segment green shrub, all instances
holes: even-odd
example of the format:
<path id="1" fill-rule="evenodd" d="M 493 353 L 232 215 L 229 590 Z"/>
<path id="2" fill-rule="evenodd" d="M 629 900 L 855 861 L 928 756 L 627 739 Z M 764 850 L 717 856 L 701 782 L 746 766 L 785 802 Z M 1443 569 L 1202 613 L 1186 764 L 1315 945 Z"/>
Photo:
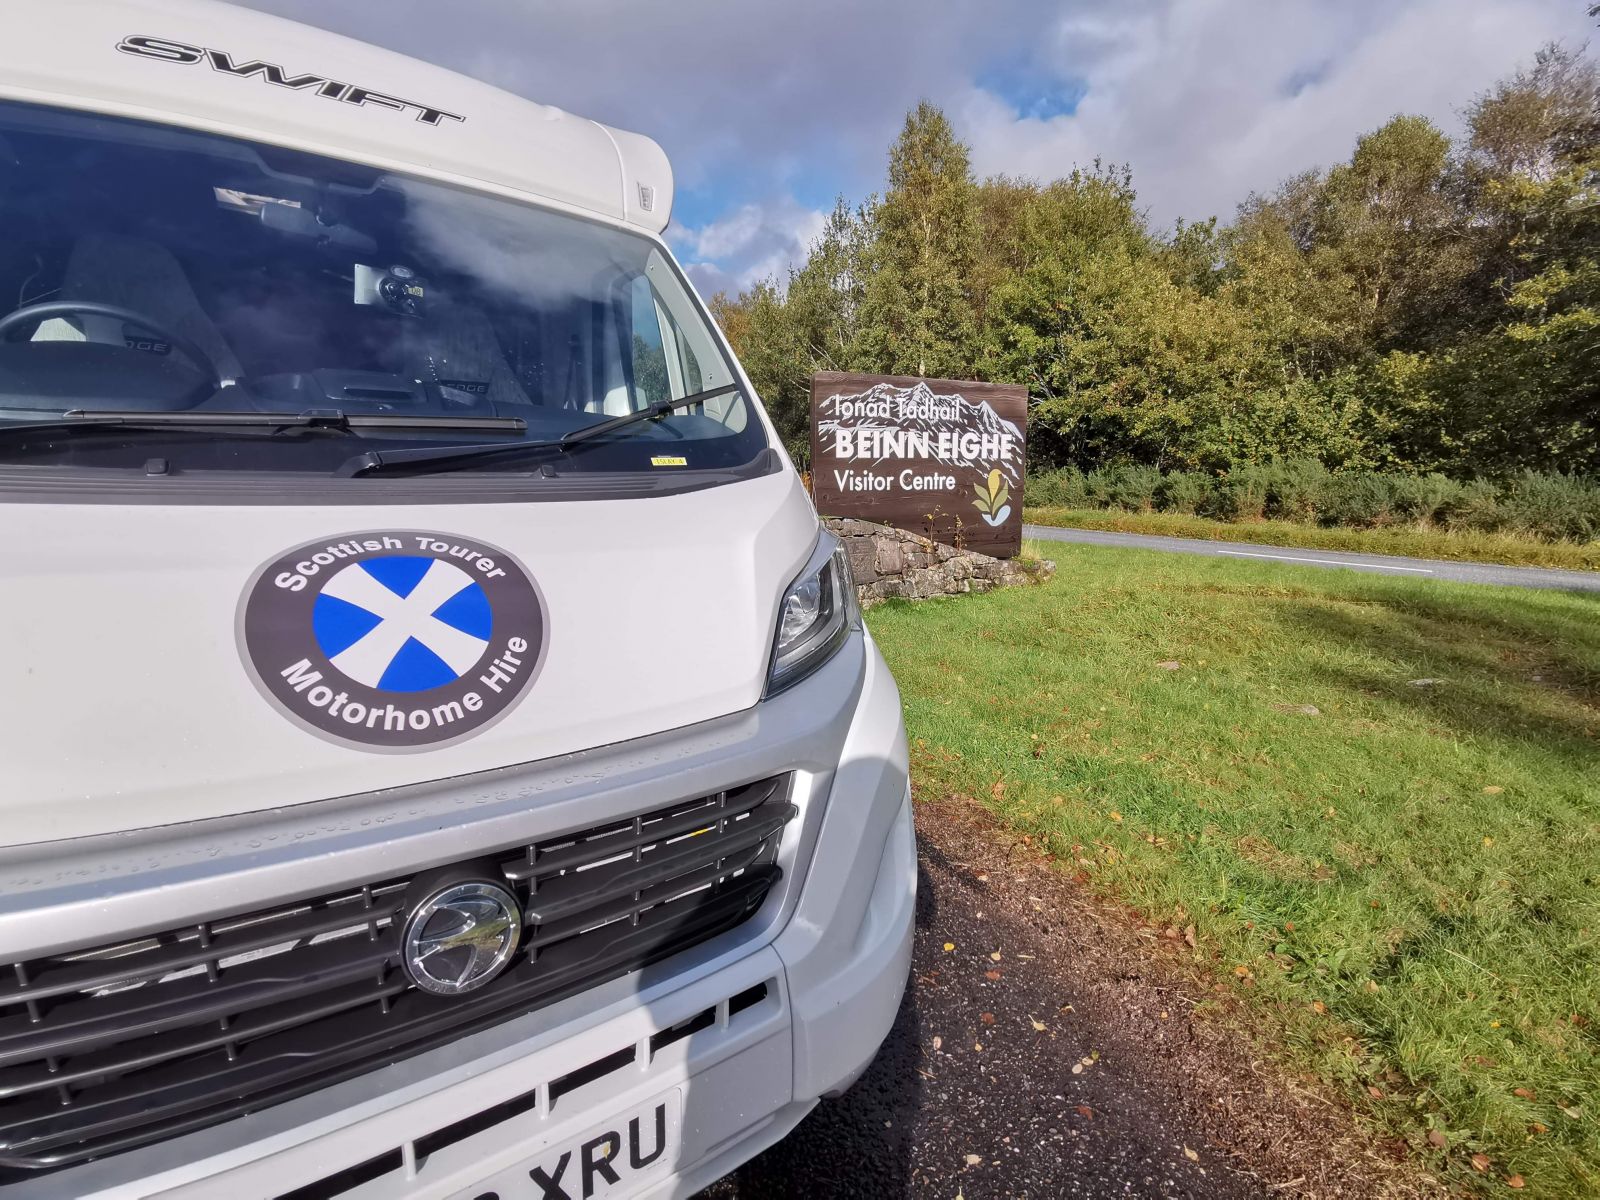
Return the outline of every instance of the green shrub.
<path id="1" fill-rule="evenodd" d="M 1372 472 L 1343 472 L 1329 478 L 1319 516 L 1324 524 L 1369 528 L 1392 524 L 1395 518 L 1395 493 L 1392 477 Z"/>
<path id="2" fill-rule="evenodd" d="M 1193 515 L 1209 504 L 1212 495 L 1214 480 L 1203 472 L 1178 471 L 1167 474 L 1156 491 L 1156 503 L 1162 511 L 1187 515 Z"/>
<path id="3" fill-rule="evenodd" d="M 1176 471 L 1163 475 L 1156 467 L 1116 464 L 1086 473 L 1070 466 L 1030 475 L 1026 497 L 1029 505 L 1110 508 L 1139 512 L 1160 511 L 1234 521 L 1273 519 L 1358 528 L 1373 528 L 1408 523 L 1440 525 L 1451 529 L 1484 533 L 1506 532 L 1548 541 L 1600 542 L 1600 478 L 1528 471 L 1499 486 L 1484 480 L 1458 482 L 1438 473 L 1422 475 L 1372 471 L 1329 472 L 1318 460 L 1301 458 L 1235 466 L 1219 477 L 1198 471 Z"/>
<path id="4" fill-rule="evenodd" d="M 1314 520 L 1321 506 L 1330 475 L 1321 462 L 1315 459 L 1297 458 L 1277 461 L 1266 468 L 1267 490 L 1265 514 L 1275 519 L 1305 522 Z"/>
<path id="5" fill-rule="evenodd" d="M 1553 540 L 1569 540 L 1584 542 L 1600 538 L 1600 482 L 1573 475 L 1557 473 L 1546 474 L 1529 471 L 1511 481 L 1500 501 L 1508 529 L 1518 533 Z"/>
<path id="6" fill-rule="evenodd" d="M 1485 480 L 1473 480 L 1461 485 L 1458 493 L 1443 506 L 1440 517 L 1447 528 L 1486 533 L 1500 532 L 1506 525 L 1506 514 L 1499 501 L 1499 488 Z"/>
<path id="7" fill-rule="evenodd" d="M 1075 467 L 1067 466 L 1030 475 L 1025 483 L 1025 500 L 1030 505 L 1081 508 L 1089 504 L 1083 473 Z"/>
<path id="8" fill-rule="evenodd" d="M 1163 481 L 1159 468 L 1136 465 L 1119 465 L 1091 471 L 1086 478 L 1086 488 L 1090 502 L 1105 507 L 1115 507 L 1133 511 L 1152 511 L 1157 491 Z"/>
<path id="9" fill-rule="evenodd" d="M 1213 488 L 1204 515 L 1231 521 L 1259 520 L 1265 515 L 1271 480 L 1271 468 L 1257 465 L 1244 465 L 1230 469 Z"/>
<path id="10" fill-rule="evenodd" d="M 1435 523 L 1461 493 L 1463 486 L 1436 472 L 1422 476 L 1389 475 L 1385 477 L 1388 481 L 1393 499 L 1394 514 L 1399 520 Z"/>

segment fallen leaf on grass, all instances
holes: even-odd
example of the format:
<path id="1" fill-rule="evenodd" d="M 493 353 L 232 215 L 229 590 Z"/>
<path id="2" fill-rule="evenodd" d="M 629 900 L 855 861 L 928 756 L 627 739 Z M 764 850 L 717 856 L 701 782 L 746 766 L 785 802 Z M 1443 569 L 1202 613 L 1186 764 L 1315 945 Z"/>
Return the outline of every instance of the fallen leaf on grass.
<path id="1" fill-rule="evenodd" d="M 1313 1001 L 1311 1006 L 1314 1012 L 1321 1014 L 1326 1013 L 1326 1004 L 1318 999 L 1317 1001 Z"/>
<path id="2" fill-rule="evenodd" d="M 1409 685 L 1415 687 L 1431 687 L 1444 682 L 1444 680 L 1437 678 L 1420 678 L 1408 681 Z"/>
<path id="3" fill-rule="evenodd" d="M 1274 711 L 1310 716 L 1321 716 L 1321 711 L 1317 706 L 1310 704 L 1275 704 L 1271 706 Z"/>
<path id="4" fill-rule="evenodd" d="M 1192 925 L 1187 925 L 1183 931 L 1183 937 L 1186 944 L 1193 948 L 1197 946 L 1196 928 Z"/>
<path id="5" fill-rule="evenodd" d="M 1175 660 L 1169 660 L 1156 663 L 1157 668 L 1170 671 L 1174 671 L 1180 669 L 1181 663 Z"/>
<path id="6" fill-rule="evenodd" d="M 1561 1111 L 1569 1118 L 1575 1120 L 1580 1119 L 1582 1112 L 1581 1107 L 1577 1106 L 1568 1107 L 1562 1106 Z"/>
<path id="7" fill-rule="evenodd" d="M 1525 1187 L 1525 1179 L 1519 1174 L 1514 1174 L 1507 1179 L 1507 1186 L 1513 1189 L 1521 1189 Z"/>
<path id="8" fill-rule="evenodd" d="M 1384 1097 L 1382 1090 L 1375 1086 L 1369 1085 L 1367 1091 L 1370 1096 L 1375 1099 L 1383 1099 Z"/>
<path id="9" fill-rule="evenodd" d="M 1474 1170 L 1485 1173 L 1492 1164 L 1490 1159 L 1487 1155 L 1480 1153 L 1476 1153 L 1471 1156 L 1470 1162 Z"/>
<path id="10" fill-rule="evenodd" d="M 1513 1089 L 1513 1095 L 1522 1098 L 1531 1100 L 1536 1098 L 1536 1094 L 1533 1090 L 1523 1087 Z"/>
<path id="11" fill-rule="evenodd" d="M 1430 1145 L 1438 1149 L 1444 1149 L 1448 1148 L 1448 1137 L 1442 1132 L 1436 1129 L 1428 1131 L 1427 1135 L 1427 1140 Z"/>
<path id="12" fill-rule="evenodd" d="M 1482 789 L 1484 794 L 1491 795 L 1497 795 L 1503 793 L 1503 787 L 1495 785 L 1489 785 Z"/>

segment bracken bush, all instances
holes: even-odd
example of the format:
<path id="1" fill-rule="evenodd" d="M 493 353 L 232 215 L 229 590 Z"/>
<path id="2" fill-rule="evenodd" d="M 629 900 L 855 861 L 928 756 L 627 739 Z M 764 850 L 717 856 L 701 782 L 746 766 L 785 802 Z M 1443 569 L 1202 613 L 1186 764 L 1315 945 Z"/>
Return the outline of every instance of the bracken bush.
<path id="1" fill-rule="evenodd" d="M 1544 541 L 1592 542 L 1600 538 L 1600 479 L 1568 474 L 1527 471 L 1499 480 L 1454 480 L 1436 472 L 1420 475 L 1360 470 L 1331 473 L 1317 460 L 1292 459 L 1266 464 L 1250 464 L 1219 472 L 1185 471 L 1161 472 L 1143 465 L 1112 465 L 1084 473 L 1070 466 L 1030 474 L 1024 495 L 1029 507 L 1087 508 L 1196 515 L 1235 522 L 1269 519 L 1359 529 L 1410 526 L 1517 535 Z"/>

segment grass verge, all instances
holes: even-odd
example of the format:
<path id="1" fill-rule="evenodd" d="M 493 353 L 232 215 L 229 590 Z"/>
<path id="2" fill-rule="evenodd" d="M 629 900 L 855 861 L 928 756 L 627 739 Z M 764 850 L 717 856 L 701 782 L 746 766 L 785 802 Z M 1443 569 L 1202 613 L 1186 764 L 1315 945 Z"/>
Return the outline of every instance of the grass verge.
<path id="1" fill-rule="evenodd" d="M 1426 1165 L 1464 1189 L 1525 1185 L 1527 1195 L 1600 1195 L 1600 597 L 1350 575 L 1069 545 L 1050 546 L 1059 571 L 1048 584 L 950 601 L 888 602 L 869 622 L 901 685 L 920 786 L 976 798 L 1055 853 L 1087 886 L 1135 908 L 1216 971 L 1218 986 L 1242 997 L 1289 1062 L 1330 1080 L 1378 1127 L 1404 1138 Z"/>
<path id="2" fill-rule="evenodd" d="M 1039 525 L 1317 549 L 1577 570 L 1600 570 L 1600 543 L 1544 542 L 1514 536 L 1411 526 L 1395 526 L 1364 530 L 1315 526 L 1283 521 L 1224 522 L 1191 515 L 1040 507 L 1029 507 L 1024 519 Z"/>

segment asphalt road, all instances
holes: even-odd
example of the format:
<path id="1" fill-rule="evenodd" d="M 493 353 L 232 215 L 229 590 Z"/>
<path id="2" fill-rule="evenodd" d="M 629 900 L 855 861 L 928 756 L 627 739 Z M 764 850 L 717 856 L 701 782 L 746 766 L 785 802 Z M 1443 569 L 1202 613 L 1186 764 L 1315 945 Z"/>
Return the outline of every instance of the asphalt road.
<path id="1" fill-rule="evenodd" d="M 1414 578 L 1431 578 L 1460 582 L 1600 592 L 1600 572 L 1572 571 L 1459 562 L 1159 536 L 1024 525 L 1025 538 L 1225 557 L 1264 562 L 1276 562 L 1315 567 L 1345 569 Z"/>
<path id="2" fill-rule="evenodd" d="M 1235 1159 L 1214 1151 L 1128 1044 L 1128 1033 L 1075 1008 L 1081 997 L 1060 946 L 1001 909 L 980 878 L 961 871 L 923 840 L 913 983 L 888 1040 L 869 1072 L 844 1097 L 824 1103 L 782 1142 L 706 1192 L 699 1200 L 731 1200 L 929 1197 L 968 1200 L 986 1197 L 1202 1197 L 1213 1200 L 1269 1194 Z M 1074 970 L 1103 978 L 1103 964 L 1084 964 Z"/>

